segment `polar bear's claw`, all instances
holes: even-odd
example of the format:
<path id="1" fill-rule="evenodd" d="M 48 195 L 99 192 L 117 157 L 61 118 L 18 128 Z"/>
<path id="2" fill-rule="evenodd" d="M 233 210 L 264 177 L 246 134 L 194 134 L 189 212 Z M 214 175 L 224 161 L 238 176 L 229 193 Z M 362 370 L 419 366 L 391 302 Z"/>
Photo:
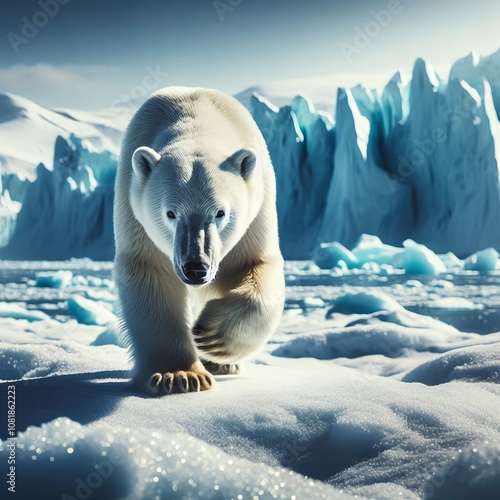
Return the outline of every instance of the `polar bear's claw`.
<path id="1" fill-rule="evenodd" d="M 160 384 L 162 380 L 162 376 L 160 373 L 156 373 L 152 375 L 149 382 L 150 388 L 154 391 L 158 389 Z"/>
<path id="2" fill-rule="evenodd" d="M 187 378 L 188 384 L 188 388 L 189 392 L 199 392 L 201 387 L 201 384 L 199 378 L 193 374 L 189 373 Z"/>
<path id="3" fill-rule="evenodd" d="M 181 393 L 185 393 L 188 392 L 188 384 L 187 373 L 183 371 L 180 371 L 176 373 L 175 379 L 177 383 L 177 392 Z"/>
<path id="4" fill-rule="evenodd" d="M 208 372 L 200 373 L 193 371 L 178 371 L 176 372 L 156 373 L 151 376 L 148 383 L 148 392 L 154 396 L 158 396 L 172 394 L 180 394 L 190 392 L 198 392 L 208 390 L 212 387 L 213 381 L 212 377 Z"/>
<path id="5" fill-rule="evenodd" d="M 163 391 L 167 394 L 171 394 L 174 383 L 174 374 L 170 372 L 168 372 L 163 375 Z"/>

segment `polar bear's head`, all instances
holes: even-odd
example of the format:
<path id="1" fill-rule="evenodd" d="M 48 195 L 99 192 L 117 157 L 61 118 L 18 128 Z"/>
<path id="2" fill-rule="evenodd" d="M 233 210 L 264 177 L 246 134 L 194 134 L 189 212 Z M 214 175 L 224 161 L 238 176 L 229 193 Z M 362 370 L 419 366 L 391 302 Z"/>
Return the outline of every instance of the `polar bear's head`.
<path id="1" fill-rule="evenodd" d="M 132 162 L 131 206 L 137 219 L 144 228 L 149 237 L 161 251 L 167 255 L 173 263 L 176 274 L 185 284 L 197 286 L 209 283 L 214 279 L 221 261 L 243 236 L 262 205 L 263 193 L 263 182 L 259 155 L 251 148 L 241 148 L 231 154 L 212 158 L 199 154 L 189 154 L 164 151 L 160 154 L 150 147 L 140 147 L 133 153 Z"/>

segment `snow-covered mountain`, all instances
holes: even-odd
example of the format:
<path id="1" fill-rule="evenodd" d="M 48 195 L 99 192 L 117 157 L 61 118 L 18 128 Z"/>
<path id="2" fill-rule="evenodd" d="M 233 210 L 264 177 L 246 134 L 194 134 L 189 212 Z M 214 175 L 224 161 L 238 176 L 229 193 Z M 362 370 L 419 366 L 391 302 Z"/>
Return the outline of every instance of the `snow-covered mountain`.
<path id="1" fill-rule="evenodd" d="M 121 138 L 125 127 L 134 110 L 127 107 L 104 110 L 98 114 L 81 111 L 53 110 L 42 107 L 26 99 L 10 94 L 1 94 L 0 99 L 0 245 L 6 245 L 1 252 L 1 257 L 15 259 L 89 257 L 107 259 L 113 258 L 113 240 L 111 219 L 113 194 L 112 190 Z"/>
<path id="2" fill-rule="evenodd" d="M 319 242 L 336 240 L 349 247 L 354 245 L 362 233 L 375 234 L 388 244 L 399 244 L 409 237 L 439 252 L 451 251 L 463 257 L 486 247 L 500 248 L 500 197 L 499 193 L 500 127 L 500 56 L 499 52 L 481 59 L 471 54 L 453 64 L 448 80 L 442 81 L 426 61 L 417 60 L 409 84 L 398 72 L 381 92 L 358 85 L 351 88 L 338 87 L 348 81 L 328 77 L 279 82 L 248 89 L 237 96 L 250 110 L 267 141 L 277 176 L 280 235 L 284 255 L 288 258 L 309 258 Z M 87 257 L 110 260 L 114 253 L 111 218 L 112 189 L 120 138 L 135 107 L 124 105 L 97 113 L 46 109 L 20 97 L 0 94 L 0 244 L 0 257 L 17 259 Z M 308 92 L 311 99 L 301 96 L 291 98 L 298 91 Z M 334 118 L 324 111 L 334 109 Z"/>

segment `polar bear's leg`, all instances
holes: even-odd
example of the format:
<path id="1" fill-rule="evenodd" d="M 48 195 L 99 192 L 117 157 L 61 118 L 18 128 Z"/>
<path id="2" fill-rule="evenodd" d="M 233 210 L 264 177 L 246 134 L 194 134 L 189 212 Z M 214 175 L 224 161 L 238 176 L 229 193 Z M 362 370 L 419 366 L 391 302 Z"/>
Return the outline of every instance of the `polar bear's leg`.
<path id="1" fill-rule="evenodd" d="M 122 322 L 128 336 L 134 362 L 133 384 L 156 395 L 180 392 L 190 392 L 210 389 L 214 380 L 198 359 L 190 331 L 190 317 L 188 295 L 185 287 L 176 276 L 170 262 L 165 258 L 144 258 L 144 256 L 117 255 L 115 262 L 114 277 L 119 296 Z"/>
<path id="2" fill-rule="evenodd" d="M 207 302 L 193 328 L 196 345 L 204 359 L 220 364 L 232 363 L 246 357 L 264 345 L 267 340 L 277 327 L 282 314 L 284 302 L 284 279 L 281 258 L 273 262 L 261 263 L 252 267 L 244 273 L 237 287 L 229 287 L 222 297 Z"/>

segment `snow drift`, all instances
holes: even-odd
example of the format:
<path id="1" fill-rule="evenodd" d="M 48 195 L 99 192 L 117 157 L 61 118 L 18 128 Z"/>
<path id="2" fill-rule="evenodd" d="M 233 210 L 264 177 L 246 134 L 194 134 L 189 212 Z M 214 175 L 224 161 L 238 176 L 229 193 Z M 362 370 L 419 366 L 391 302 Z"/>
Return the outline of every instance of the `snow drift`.
<path id="1" fill-rule="evenodd" d="M 437 299 L 450 293 L 480 301 L 484 309 L 471 311 L 473 332 L 483 325 L 485 310 L 500 310 L 499 273 L 485 277 L 459 269 L 445 281 L 432 277 L 419 283 L 400 274 L 381 281 L 379 275 L 367 273 L 333 277 L 310 263 L 286 262 L 287 296 L 285 312 L 276 334 L 252 362 L 244 361 L 241 375 L 218 376 L 214 391 L 150 399 L 127 386 L 127 371 L 132 365 L 114 328 L 97 325 L 87 317 L 116 304 L 110 289 L 111 264 L 74 260 L 70 262 L 5 262 L 0 282 L 0 395 L 6 402 L 8 387 L 16 386 L 16 495 L 22 499 L 40 498 L 143 499 L 230 498 L 365 498 L 387 500 L 397 498 L 497 498 L 500 481 L 499 432 L 500 332 L 469 333 L 417 312 Z M 6 480 L 10 443 L 6 410 L 0 414 L 0 472 Z M 78 300 L 78 313 L 69 305 L 84 293 L 88 300 Z M 310 268 L 299 274 L 298 266 Z"/>

